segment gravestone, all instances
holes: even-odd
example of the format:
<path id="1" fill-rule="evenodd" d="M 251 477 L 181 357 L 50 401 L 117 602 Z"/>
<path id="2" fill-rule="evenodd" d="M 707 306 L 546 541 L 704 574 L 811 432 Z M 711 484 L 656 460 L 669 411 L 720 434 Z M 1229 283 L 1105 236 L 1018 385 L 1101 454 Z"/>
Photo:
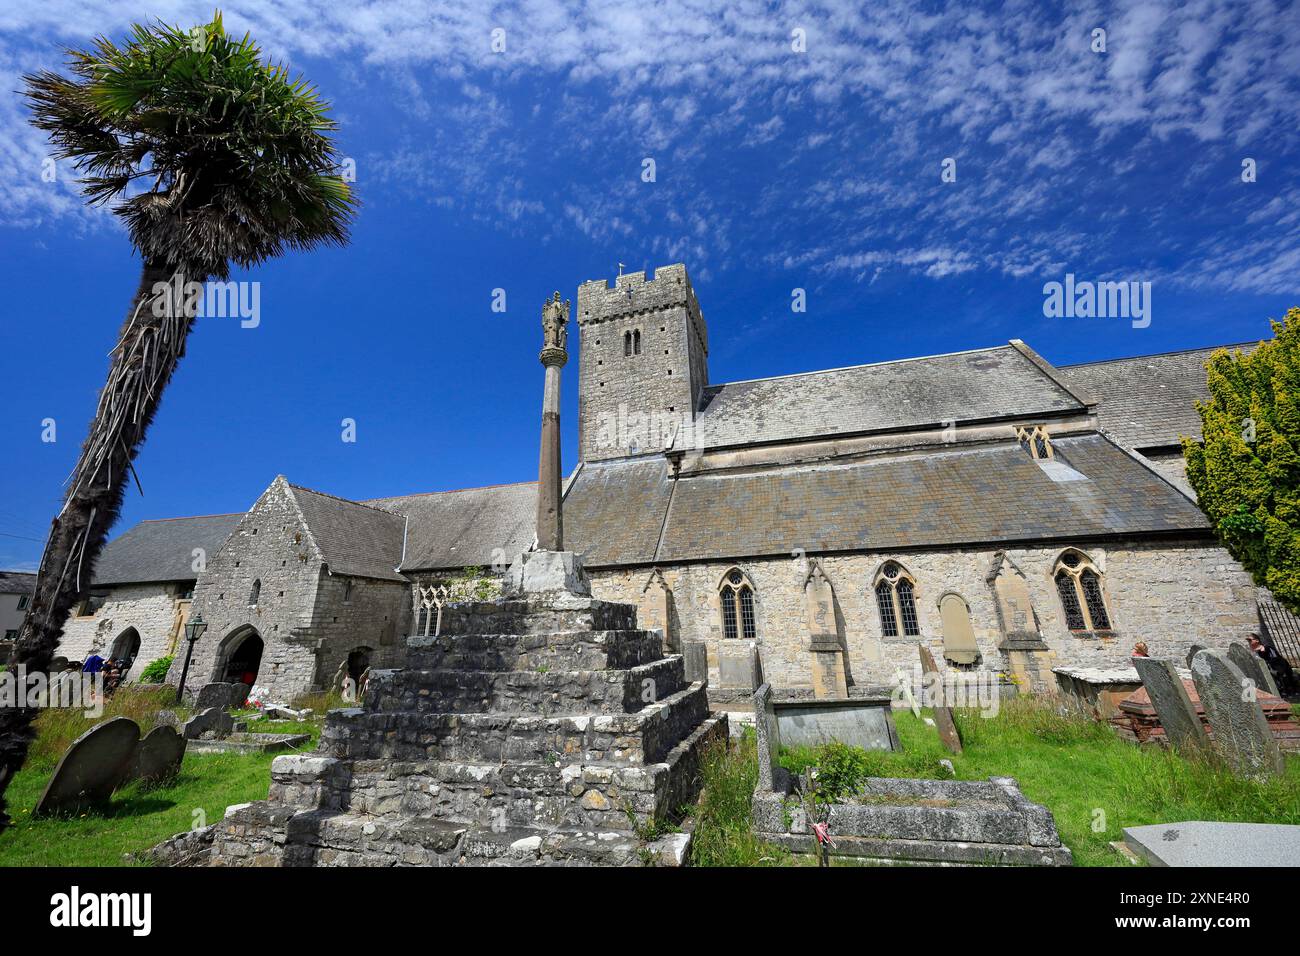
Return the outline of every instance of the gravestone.
<path id="1" fill-rule="evenodd" d="M 754 642 L 733 641 L 723 642 L 719 650 L 719 682 L 722 689 L 743 690 L 752 693 L 763 681 L 758 649 Z"/>
<path id="2" fill-rule="evenodd" d="M 210 707 L 189 719 L 184 725 L 182 733 L 185 740 L 202 738 L 206 736 L 217 739 L 223 739 L 233 732 L 234 726 L 234 720 L 224 707 Z"/>
<path id="3" fill-rule="evenodd" d="M 788 772 L 778 765 L 777 760 L 781 746 L 779 726 L 775 713 L 771 684 L 763 683 L 754 693 L 753 698 L 755 718 L 758 765 L 757 791 L 775 791 L 788 792 Z"/>
<path id="4" fill-rule="evenodd" d="M 1250 775 L 1279 774 L 1286 770 L 1283 757 L 1246 677 L 1236 665 L 1207 649 L 1196 654 L 1191 668 L 1198 695 L 1213 733 L 1215 749 L 1239 772 Z"/>
<path id="5" fill-rule="evenodd" d="M 685 641 L 683 645 L 683 653 L 685 676 L 687 681 L 691 683 L 701 682 L 707 686 L 708 678 L 707 645 L 702 641 Z"/>
<path id="6" fill-rule="evenodd" d="M 1273 675 L 1266 662 L 1245 645 L 1233 641 L 1227 649 L 1227 658 L 1239 668 L 1248 678 L 1253 680 L 1257 689 L 1276 696 L 1281 696 Z"/>
<path id="7" fill-rule="evenodd" d="M 216 707 L 225 708 L 232 706 L 241 706 L 247 696 L 247 685 L 242 683 L 220 682 L 213 682 L 204 685 L 199 691 L 196 699 L 195 706 L 196 711 L 201 711 Z M 241 697 L 237 705 L 233 702 L 237 694 Z"/>
<path id="8" fill-rule="evenodd" d="M 1192 644 L 1189 648 L 1185 658 L 1186 666 L 1190 669 L 1195 655 L 1201 651 L 1206 649 L 1203 645 L 1197 644 Z"/>
<path id="9" fill-rule="evenodd" d="M 1300 856 L 1300 826 L 1276 824 L 1188 821 L 1123 828 L 1124 842 L 1153 866 L 1274 867 L 1292 867 Z"/>
<path id="10" fill-rule="evenodd" d="M 963 750 L 961 740 L 951 710 L 944 702 L 942 679 L 933 656 L 926 646 L 918 645 L 923 673 L 927 679 L 926 684 L 936 689 L 939 698 L 933 702 L 934 719 L 940 738 L 946 749 L 955 754 L 961 754 Z"/>
<path id="11" fill-rule="evenodd" d="M 186 740 L 173 727 L 162 725 L 154 728 L 139 744 L 131 769 L 124 782 L 138 780 L 147 784 L 160 784 L 174 779 L 180 769 L 186 747 Z"/>
<path id="12" fill-rule="evenodd" d="M 1140 677 L 1171 747 L 1186 753 L 1205 748 L 1209 743 L 1195 708 L 1180 677 L 1171 661 L 1146 657 L 1133 657 L 1132 662 Z"/>
<path id="13" fill-rule="evenodd" d="M 33 817 L 74 811 L 90 804 L 106 802 L 130 770 L 140 736 L 139 726 L 129 718 L 117 717 L 96 725 L 78 738 L 60 760 L 33 812 Z"/>

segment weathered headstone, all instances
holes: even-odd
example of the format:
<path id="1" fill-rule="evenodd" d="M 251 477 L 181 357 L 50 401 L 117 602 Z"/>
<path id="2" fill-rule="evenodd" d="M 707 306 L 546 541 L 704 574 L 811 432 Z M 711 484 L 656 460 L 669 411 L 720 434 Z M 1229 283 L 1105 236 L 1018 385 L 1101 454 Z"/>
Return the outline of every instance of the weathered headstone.
<path id="1" fill-rule="evenodd" d="M 1146 657 L 1133 657 L 1132 662 L 1140 677 L 1171 747 L 1185 753 L 1203 749 L 1209 744 L 1199 717 L 1182 681 L 1171 661 Z"/>
<path id="2" fill-rule="evenodd" d="M 835 619 L 833 590 L 819 563 L 813 561 L 804 582 L 806 619 L 809 636 L 809 650 L 812 656 L 812 680 L 814 697 L 844 699 L 848 697 L 847 682 L 842 648 L 839 639 Z"/>
<path id="3" fill-rule="evenodd" d="M 961 754 L 963 750 L 961 740 L 951 710 L 944 702 L 942 679 L 932 654 L 925 645 L 918 645 L 923 672 L 928 686 L 934 688 L 939 696 L 933 705 L 934 719 L 940 738 L 946 749 L 955 754 Z"/>
<path id="4" fill-rule="evenodd" d="M 199 691 L 196 699 L 195 706 L 196 711 L 201 711 L 216 707 L 226 708 L 230 707 L 237 688 L 244 688 L 243 692 L 246 697 L 246 685 L 241 683 L 237 685 L 230 682 L 213 682 L 204 685 Z"/>
<path id="5" fill-rule="evenodd" d="M 147 784 L 158 784 L 168 782 L 176 776 L 180 769 L 186 747 L 186 740 L 171 726 L 157 726 L 139 743 L 131 769 L 124 782 L 131 780 L 138 780 Z"/>
<path id="6" fill-rule="evenodd" d="M 1239 772 L 1251 775 L 1282 773 L 1285 769 L 1283 757 L 1246 675 L 1233 663 L 1208 650 L 1203 650 L 1194 657 L 1191 669 L 1200 700 L 1214 736 L 1214 748 Z"/>
<path id="7" fill-rule="evenodd" d="M 719 650 L 719 675 L 721 687 L 725 689 L 743 690 L 753 692 L 762 682 L 762 673 L 757 646 L 753 642 L 725 641 Z"/>
<path id="8" fill-rule="evenodd" d="M 1206 648 L 1202 645 L 1193 643 L 1195 644 L 1190 645 L 1185 658 L 1186 666 L 1190 669 L 1195 655 Z"/>
<path id="9" fill-rule="evenodd" d="M 1253 680 L 1257 689 L 1276 696 L 1281 696 L 1274 677 L 1266 662 L 1245 645 L 1233 641 L 1227 649 L 1227 658 L 1239 668 L 1248 678 Z"/>
<path id="10" fill-rule="evenodd" d="M 708 682 L 707 644 L 702 641 L 685 641 L 683 645 L 683 655 L 686 680 L 691 683 L 702 682 L 707 686 Z"/>
<path id="11" fill-rule="evenodd" d="M 140 736 L 139 726 L 129 718 L 119 717 L 97 724 L 77 739 L 60 760 L 33 812 L 33 817 L 73 811 L 90 804 L 106 802 L 130 770 Z"/>
<path id="12" fill-rule="evenodd" d="M 787 772 L 779 766 L 777 760 L 781 746 L 780 733 L 772 698 L 771 684 L 764 683 L 754 692 L 753 699 L 755 717 L 758 770 L 757 791 L 770 791 L 783 789 Z"/>
<path id="13" fill-rule="evenodd" d="M 184 725 L 182 733 L 185 740 L 202 738 L 208 735 L 216 739 L 223 739 L 233 732 L 234 720 L 224 707 L 212 707 L 202 711 L 189 719 Z"/>

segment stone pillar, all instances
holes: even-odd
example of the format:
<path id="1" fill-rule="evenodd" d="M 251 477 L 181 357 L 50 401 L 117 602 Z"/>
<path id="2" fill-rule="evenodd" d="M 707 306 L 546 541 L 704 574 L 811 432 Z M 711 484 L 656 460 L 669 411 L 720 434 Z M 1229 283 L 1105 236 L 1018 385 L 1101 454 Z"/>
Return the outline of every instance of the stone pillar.
<path id="1" fill-rule="evenodd" d="M 569 312 L 569 301 L 561 301 L 559 291 L 543 307 L 544 344 L 539 357 L 545 369 L 544 400 L 543 404 L 537 509 L 538 550 L 559 552 L 563 550 L 563 525 L 561 507 L 562 480 L 560 438 L 561 369 L 567 362 L 567 333 L 565 327 Z"/>
<path id="2" fill-rule="evenodd" d="M 830 583 L 818 563 L 812 562 L 805 583 L 806 618 L 809 631 L 809 647 L 812 657 L 812 678 L 814 697 L 842 699 L 849 697 L 843 656 L 835 621 L 833 592 Z"/>

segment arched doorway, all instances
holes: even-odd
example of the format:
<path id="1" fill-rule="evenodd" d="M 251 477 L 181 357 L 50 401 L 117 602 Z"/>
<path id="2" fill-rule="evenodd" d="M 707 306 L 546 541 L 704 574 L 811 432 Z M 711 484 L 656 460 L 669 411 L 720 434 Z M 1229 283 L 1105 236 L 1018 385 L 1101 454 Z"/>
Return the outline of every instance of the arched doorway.
<path id="1" fill-rule="evenodd" d="M 137 630 L 133 627 L 129 627 L 116 638 L 112 645 L 108 656 L 109 660 L 120 662 L 121 677 L 125 678 L 138 654 L 141 646 L 141 638 Z"/>
<path id="2" fill-rule="evenodd" d="M 215 681 L 255 685 L 265 644 L 255 630 L 250 628 L 237 633 L 226 639 L 214 677 Z"/>
<path id="3" fill-rule="evenodd" d="M 355 681 L 359 683 L 362 676 L 370 665 L 371 648 L 365 646 L 356 648 L 349 653 L 347 661 L 347 674 Z"/>

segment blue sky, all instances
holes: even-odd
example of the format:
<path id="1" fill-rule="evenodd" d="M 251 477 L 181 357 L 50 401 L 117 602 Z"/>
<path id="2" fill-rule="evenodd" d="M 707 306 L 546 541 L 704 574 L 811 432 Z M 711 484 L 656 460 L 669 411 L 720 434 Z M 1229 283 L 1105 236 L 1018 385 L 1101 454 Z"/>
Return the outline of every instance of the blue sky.
<path id="1" fill-rule="evenodd" d="M 311 3 L 225 3 L 226 28 L 252 31 L 267 50 L 307 76 L 335 106 L 341 153 L 355 160 L 362 209 L 348 248 L 288 256 L 237 277 L 261 282 L 261 324 L 243 329 L 236 319 L 201 319 L 137 465 L 145 496 L 131 490 L 118 532 L 143 518 L 245 510 L 278 472 L 305 486 L 356 499 L 535 478 L 540 397 L 539 306 L 554 288 L 572 299 L 581 280 L 685 261 L 709 323 L 711 380 L 720 382 L 984 346 L 1022 337 L 1056 364 L 1256 339 L 1300 297 L 1300 16 L 1294 6 L 1264 2 L 1006 4 L 932 3 L 710 3 L 682 0 L 621 5 L 576 1 Z M 189 26 L 210 16 L 211 3 L 50 0 L 0 11 L 0 230 L 8 300 L 0 365 L 0 568 L 32 568 L 89 421 L 139 265 L 110 213 L 82 205 L 70 167 L 42 180 L 47 147 L 14 92 L 24 71 L 61 65 L 60 50 L 151 16 Z M 1045 318 L 1043 284 L 1071 272 L 1081 279 L 1151 282 L 1153 320 Z M 576 460 L 576 360 L 565 382 L 566 469 Z M 792 289 L 806 289 L 807 312 L 791 311 Z M 356 420 L 356 443 L 340 440 L 344 417 Z M 507 312 L 490 310 L 495 288 L 506 289 Z M 57 442 L 41 441 L 45 418 L 56 420 Z M 1242 160 L 1254 159 L 1257 181 L 1242 182 Z M 947 158 L 956 160 L 956 182 L 940 178 Z M 1093 52 L 1095 29 L 1105 29 L 1105 52 Z M 493 30 L 504 30 L 505 52 L 493 52 Z"/>

